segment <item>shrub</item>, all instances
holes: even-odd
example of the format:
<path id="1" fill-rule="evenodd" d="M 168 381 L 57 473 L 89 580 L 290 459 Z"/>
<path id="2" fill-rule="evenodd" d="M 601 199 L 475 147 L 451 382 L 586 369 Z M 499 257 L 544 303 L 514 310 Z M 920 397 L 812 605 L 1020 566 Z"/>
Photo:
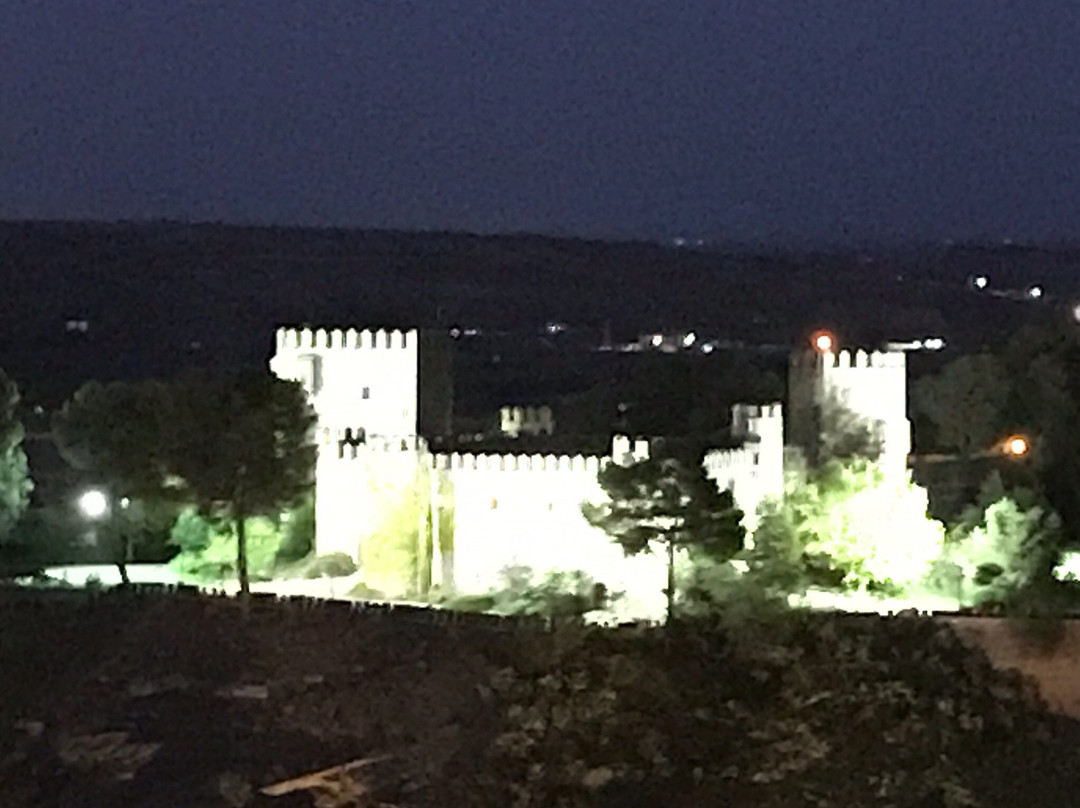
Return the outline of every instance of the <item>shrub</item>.
<path id="1" fill-rule="evenodd" d="M 306 560 L 301 567 L 301 574 L 303 578 L 312 579 L 327 577 L 344 577 L 354 574 L 357 570 L 357 566 L 351 557 L 344 553 L 336 553 L 323 556 L 314 557 Z"/>
<path id="2" fill-rule="evenodd" d="M 236 538 L 230 525 L 214 525 L 210 524 L 208 543 L 200 549 L 182 552 L 169 564 L 182 575 L 199 581 L 218 582 L 236 574 Z M 254 517 L 247 520 L 246 525 L 249 575 L 254 580 L 267 580 L 272 577 L 281 541 L 281 536 L 275 524 L 269 519 L 262 517 Z M 192 527 L 190 535 L 195 535 L 196 531 Z"/>

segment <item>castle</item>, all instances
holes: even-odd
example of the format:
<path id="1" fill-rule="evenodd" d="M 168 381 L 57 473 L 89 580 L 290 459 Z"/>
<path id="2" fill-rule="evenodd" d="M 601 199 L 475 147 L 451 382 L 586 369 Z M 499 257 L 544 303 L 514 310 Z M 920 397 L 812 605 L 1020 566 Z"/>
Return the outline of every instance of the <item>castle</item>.
<path id="1" fill-rule="evenodd" d="M 611 591 L 624 592 L 627 613 L 650 618 L 663 613 L 664 561 L 651 553 L 628 558 L 607 535 L 590 526 L 581 515 L 581 503 L 603 498 L 596 474 L 606 462 L 624 463 L 649 456 L 650 440 L 614 436 L 604 453 L 455 452 L 451 445 L 452 392 L 451 347 L 443 335 L 418 330 L 278 329 L 271 369 L 277 376 L 302 382 L 317 414 L 318 453 L 315 496 L 316 548 L 319 554 L 344 553 L 356 560 L 370 589 L 398 597 L 431 591 L 480 594 L 499 587 L 505 569 L 520 566 L 537 572 L 582 570 Z M 875 426 L 883 441 L 882 465 L 903 474 L 910 445 L 910 427 L 906 417 L 906 370 L 904 353 L 804 351 L 792 354 L 789 373 L 787 449 L 815 454 L 825 405 L 835 400 Z M 760 503 L 783 495 L 785 464 L 785 418 L 781 403 L 737 404 L 731 409 L 731 445 L 705 452 L 705 471 L 723 490 L 729 487 L 751 526 Z M 502 411 L 503 428 L 539 437 L 553 431 L 551 411 Z"/>

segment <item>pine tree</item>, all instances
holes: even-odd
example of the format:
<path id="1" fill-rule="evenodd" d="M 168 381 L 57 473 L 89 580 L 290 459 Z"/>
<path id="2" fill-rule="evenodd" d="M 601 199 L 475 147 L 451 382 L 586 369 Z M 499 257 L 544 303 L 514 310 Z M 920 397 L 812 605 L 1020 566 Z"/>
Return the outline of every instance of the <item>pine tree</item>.
<path id="1" fill-rule="evenodd" d="M 677 548 L 698 549 L 717 560 L 728 560 L 742 548 L 745 532 L 741 524 L 743 513 L 735 506 L 732 492 L 719 490 L 715 482 L 707 477 L 700 463 L 695 465 L 673 458 L 651 458 L 628 465 L 611 463 L 600 471 L 598 479 L 609 500 L 601 504 L 587 503 L 582 507 L 583 515 L 590 524 L 603 530 L 619 543 L 628 556 L 651 551 L 666 556 L 667 574 L 666 595 L 668 621 L 673 617 L 675 604 L 675 556 Z"/>

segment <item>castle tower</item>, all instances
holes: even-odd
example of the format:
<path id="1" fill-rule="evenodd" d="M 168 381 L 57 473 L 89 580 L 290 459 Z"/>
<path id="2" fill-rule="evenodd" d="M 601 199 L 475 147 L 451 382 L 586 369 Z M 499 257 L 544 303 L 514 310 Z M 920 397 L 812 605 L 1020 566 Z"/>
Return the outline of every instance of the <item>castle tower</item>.
<path id="1" fill-rule="evenodd" d="M 906 410 L 906 356 L 903 352 L 827 351 L 804 350 L 793 353 L 790 360 L 788 391 L 789 413 L 789 443 L 802 449 L 812 462 L 819 454 L 823 424 L 822 415 L 825 407 L 838 404 L 865 420 L 877 431 L 882 440 L 881 468 L 888 472 L 905 473 L 911 446 L 911 429 Z"/>
<path id="2" fill-rule="evenodd" d="M 319 554 L 345 553 L 364 565 L 364 543 L 385 528 L 386 519 L 427 508 L 415 498 L 428 489 L 422 479 L 426 465 L 426 439 L 449 434 L 453 399 L 449 345 L 437 335 L 411 330 L 300 329 L 280 328 L 276 335 L 276 351 L 270 362 L 271 371 L 280 377 L 302 382 L 317 415 L 316 436 L 318 447 L 315 503 L 316 549 Z"/>
<path id="3" fill-rule="evenodd" d="M 360 430 L 362 435 L 389 438 L 431 437 L 449 433 L 453 401 L 450 351 L 447 343 L 436 335 L 414 330 L 299 329 L 281 328 L 276 333 L 276 350 L 269 367 L 277 376 L 303 382 L 316 412 L 320 428 Z"/>
<path id="4" fill-rule="evenodd" d="M 731 433 L 733 438 L 742 442 L 741 447 L 708 451 L 703 461 L 707 475 L 714 480 L 720 489 L 731 489 L 737 506 L 744 511 L 744 525 L 751 530 L 757 523 L 757 510 L 766 498 L 781 499 L 784 488 L 784 424 L 783 409 L 780 403 L 757 405 L 739 403 L 732 407 Z"/>

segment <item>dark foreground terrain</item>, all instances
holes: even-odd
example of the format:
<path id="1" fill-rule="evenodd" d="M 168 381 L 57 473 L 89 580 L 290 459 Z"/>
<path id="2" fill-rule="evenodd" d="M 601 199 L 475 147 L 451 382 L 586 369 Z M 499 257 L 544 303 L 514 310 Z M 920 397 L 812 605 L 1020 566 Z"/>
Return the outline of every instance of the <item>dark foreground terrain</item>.
<path id="1" fill-rule="evenodd" d="M 1074 807 L 1080 793 L 1077 723 L 1045 713 L 1026 683 L 994 670 L 943 626 L 928 619 L 803 616 L 741 620 L 711 628 L 588 630 L 577 626 L 549 627 L 406 610 L 354 610 L 346 605 L 254 600 L 250 605 L 183 593 L 4 593 L 0 602 L 0 806 L 184 807 L 189 806 L 544 806 L 759 806 Z M 357 761 L 327 777 L 295 778 Z"/>

